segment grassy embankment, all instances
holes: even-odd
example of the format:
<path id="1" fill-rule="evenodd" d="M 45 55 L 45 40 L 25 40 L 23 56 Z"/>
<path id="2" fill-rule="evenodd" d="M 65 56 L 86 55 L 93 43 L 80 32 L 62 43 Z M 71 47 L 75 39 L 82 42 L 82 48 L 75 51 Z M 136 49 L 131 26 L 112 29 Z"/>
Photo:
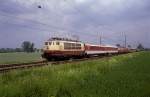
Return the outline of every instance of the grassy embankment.
<path id="1" fill-rule="evenodd" d="M 37 61 L 41 60 L 41 54 L 39 53 L 27 53 L 19 52 L 17 53 L 0 53 L 0 64 L 11 64 L 15 63 L 30 62 Z"/>
<path id="2" fill-rule="evenodd" d="M 79 63 L 73 64 L 67 64 L 56 66 L 49 66 L 20 71 L 13 71 L 5 74 L 1 74 L 0 77 L 0 97 L 150 97 L 150 52 L 139 52 L 137 53 L 132 53 L 125 55 L 116 56 L 109 59 L 103 59 L 91 61 L 87 61 Z"/>

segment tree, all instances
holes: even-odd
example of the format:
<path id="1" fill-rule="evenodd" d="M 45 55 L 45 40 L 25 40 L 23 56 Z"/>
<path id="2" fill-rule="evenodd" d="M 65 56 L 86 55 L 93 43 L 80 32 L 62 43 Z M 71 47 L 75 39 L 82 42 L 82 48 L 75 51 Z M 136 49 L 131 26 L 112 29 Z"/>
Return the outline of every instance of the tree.
<path id="1" fill-rule="evenodd" d="M 6 49 L 5 48 L 1 48 L 0 51 L 0 53 L 6 53 Z"/>
<path id="2" fill-rule="evenodd" d="M 144 50 L 144 48 L 142 44 L 140 42 L 139 45 L 138 44 L 137 49 L 142 50 Z"/>
<path id="3" fill-rule="evenodd" d="M 32 52 L 34 52 L 35 51 L 34 47 L 34 43 L 31 43 L 30 50 Z"/>
<path id="4" fill-rule="evenodd" d="M 34 43 L 32 43 L 28 41 L 24 41 L 22 44 L 22 48 L 24 52 L 34 52 Z"/>

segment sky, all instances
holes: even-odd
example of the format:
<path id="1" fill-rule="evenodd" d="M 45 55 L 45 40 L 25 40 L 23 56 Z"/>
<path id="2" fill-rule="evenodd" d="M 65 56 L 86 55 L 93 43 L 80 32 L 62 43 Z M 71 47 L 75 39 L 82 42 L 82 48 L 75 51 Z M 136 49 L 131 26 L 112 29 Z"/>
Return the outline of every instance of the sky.
<path id="1" fill-rule="evenodd" d="M 37 48 L 42 48 L 44 41 L 48 40 L 51 37 L 65 37 L 69 38 L 78 39 L 86 43 L 99 44 L 99 38 L 101 35 L 102 44 L 107 44 L 114 45 L 119 44 L 124 45 L 125 35 L 127 39 L 127 44 L 133 46 L 131 47 L 136 47 L 140 42 L 146 47 L 150 47 L 150 0 L 0 0 L 0 48 L 13 48 L 20 47 L 23 41 L 30 41 L 34 43 Z M 41 8 L 37 8 L 40 4 Z"/>

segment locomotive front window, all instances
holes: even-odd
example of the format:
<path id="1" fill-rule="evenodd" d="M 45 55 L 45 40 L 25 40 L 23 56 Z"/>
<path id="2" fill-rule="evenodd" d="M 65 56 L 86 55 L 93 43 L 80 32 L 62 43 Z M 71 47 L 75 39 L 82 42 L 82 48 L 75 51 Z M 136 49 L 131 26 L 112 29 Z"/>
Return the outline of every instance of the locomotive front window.
<path id="1" fill-rule="evenodd" d="M 48 42 L 45 42 L 45 45 L 48 45 Z"/>
<path id="2" fill-rule="evenodd" d="M 56 41 L 56 45 L 59 45 L 61 43 L 57 42 Z"/>
<path id="3" fill-rule="evenodd" d="M 51 45 L 51 42 L 49 42 L 49 45 Z"/>
<path id="4" fill-rule="evenodd" d="M 53 44 L 54 45 L 55 45 L 54 41 Z"/>

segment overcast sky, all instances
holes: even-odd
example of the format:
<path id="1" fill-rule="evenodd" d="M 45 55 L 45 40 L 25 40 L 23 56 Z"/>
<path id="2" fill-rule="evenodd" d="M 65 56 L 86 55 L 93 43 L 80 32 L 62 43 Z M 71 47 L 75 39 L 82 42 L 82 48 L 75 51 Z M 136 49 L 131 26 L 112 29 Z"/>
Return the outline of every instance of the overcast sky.
<path id="1" fill-rule="evenodd" d="M 11 47 L 15 48 L 20 46 L 23 41 L 31 41 L 35 43 L 36 47 L 42 47 L 44 41 L 53 36 L 64 37 L 76 38 L 78 36 L 81 41 L 90 43 L 99 44 L 99 35 L 101 35 L 103 44 L 110 44 L 114 45 L 118 43 L 123 45 L 124 37 L 126 34 L 127 38 L 127 43 L 134 47 L 139 43 L 142 43 L 145 47 L 150 47 L 150 0 L 0 0 L 0 48 Z M 38 8 L 39 4 L 42 8 Z"/>

